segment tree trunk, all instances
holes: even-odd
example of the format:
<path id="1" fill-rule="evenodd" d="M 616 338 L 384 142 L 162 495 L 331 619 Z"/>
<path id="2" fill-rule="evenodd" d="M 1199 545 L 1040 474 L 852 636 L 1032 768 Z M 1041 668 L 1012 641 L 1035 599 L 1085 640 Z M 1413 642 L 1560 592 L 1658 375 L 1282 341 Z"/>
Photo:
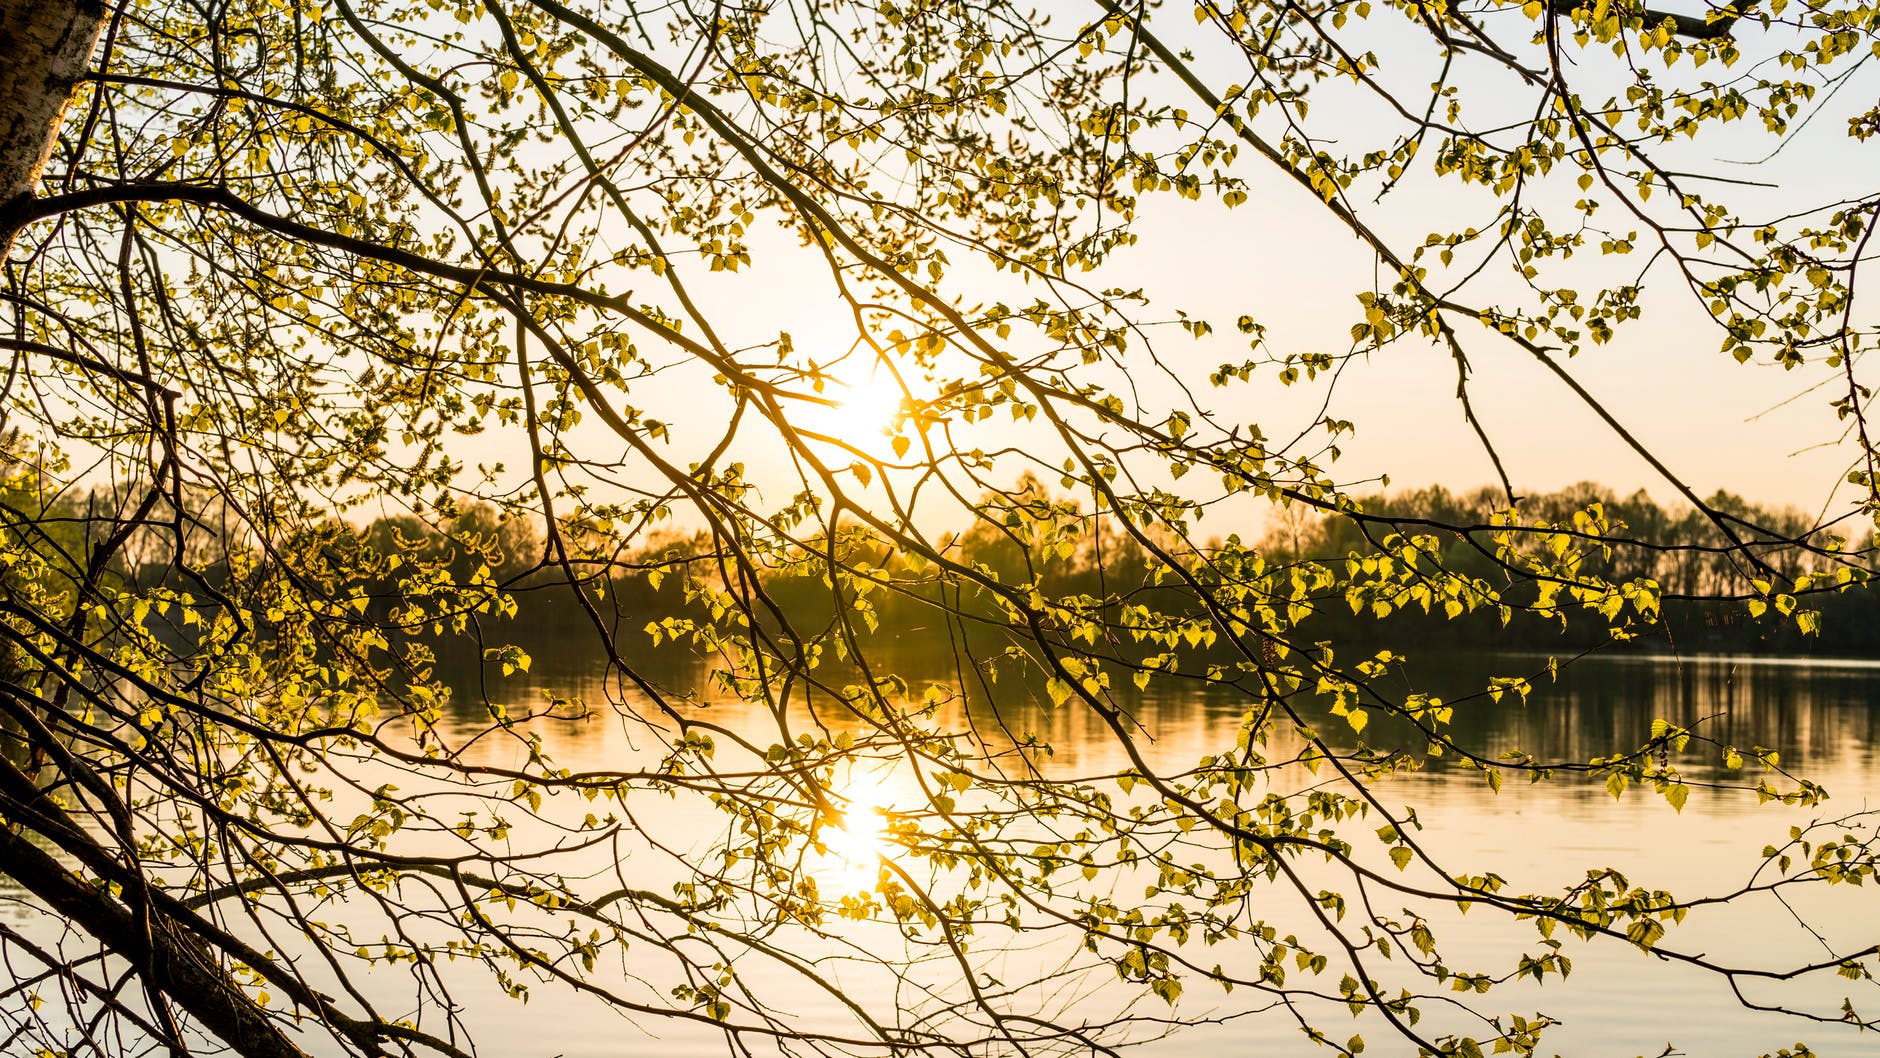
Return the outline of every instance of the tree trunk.
<path id="1" fill-rule="evenodd" d="M 0 208 L 35 192 L 41 173 L 50 157 L 73 90 L 85 72 L 104 22 L 105 7 L 101 0 L 0 0 Z M 10 225 L 0 224 L 0 258 L 10 250 L 16 230 Z"/>
<path id="2" fill-rule="evenodd" d="M 177 934 L 175 924 L 159 918 L 147 930 L 130 911 L 108 898 L 100 888 L 77 876 L 21 834 L 0 827 L 0 859 L 6 863 L 6 874 L 44 902 L 50 911 L 83 930 L 113 952 L 158 978 L 155 983 L 166 995 L 236 1053 L 250 1058 L 308 1058 L 228 977 L 199 942 Z"/>
<path id="3" fill-rule="evenodd" d="M 135 967 L 153 989 L 196 1019 L 198 1025 L 244 1058 L 308 1058 L 304 1051 L 229 976 L 206 941 L 187 932 L 187 924 L 146 903 L 137 914 L 132 902 L 152 898 L 148 878 L 138 875 L 136 863 L 123 864 L 11 763 L 0 757 L 0 872 L 34 895 L 52 915 L 74 926 Z M 111 885 L 97 884 L 75 873 L 28 837 L 28 830 L 36 832 Z M 82 776 L 73 776 L 78 787 L 87 785 Z M 265 976 L 268 968 L 250 963 Z"/>

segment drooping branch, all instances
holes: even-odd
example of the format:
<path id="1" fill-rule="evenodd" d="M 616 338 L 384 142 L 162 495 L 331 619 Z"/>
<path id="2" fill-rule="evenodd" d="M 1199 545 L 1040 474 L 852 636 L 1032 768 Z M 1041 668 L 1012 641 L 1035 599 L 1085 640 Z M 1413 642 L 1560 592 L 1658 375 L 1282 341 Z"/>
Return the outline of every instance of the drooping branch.
<path id="1" fill-rule="evenodd" d="M 1596 758 L 1501 760 L 1377 677 L 1378 665 L 1306 646 L 1327 608 L 1539 614 L 1563 591 L 1619 599 L 1612 548 L 1647 577 L 1674 559 L 1797 555 L 1851 576 L 1868 558 L 1815 544 L 1821 528 L 1765 532 L 1672 481 L 1715 526 L 1701 541 L 1595 523 L 1507 525 L 1465 505 L 1372 506 L 1257 423 L 1216 418 L 1124 294 L 1077 282 L 1062 251 L 1134 230 L 1136 198 L 1177 185 L 1205 195 L 1212 159 L 1251 147 L 1368 243 L 1409 292 L 1376 310 L 1450 345 L 1465 417 L 1500 470 L 1453 320 L 1506 318 L 1426 285 L 1412 246 L 1339 189 L 1377 168 L 1319 150 L 1289 61 L 1379 65 L 1335 38 L 1341 4 L 1215 10 L 1270 95 L 1250 100 L 1147 30 L 1147 7 L 1097 0 L 1108 19 L 1076 37 L 994 3 L 848 8 L 860 35 L 805 19 L 806 39 L 788 43 L 787 8 L 673 7 L 698 44 L 660 44 L 571 0 L 469 3 L 461 35 L 422 46 L 402 4 L 342 0 L 337 15 L 264 25 L 243 9 L 156 5 L 96 62 L 95 128 L 62 191 L 0 202 L 0 228 L 34 223 L 32 267 L 10 269 L 9 412 L 50 440 L 102 450 L 139 476 L 153 432 L 178 452 L 164 497 L 116 478 L 100 512 L 83 476 L 27 459 L 1 506 L 13 565 L 0 580 L 0 644 L 24 675 L 9 739 L 51 760 L 0 804 L 104 905 L 57 915 L 129 961 L 165 1007 L 179 971 L 135 930 L 197 936 L 233 1002 L 259 983 L 352 1054 L 440 1047 L 378 1020 L 347 943 L 373 913 L 391 922 L 383 957 L 411 961 L 417 1009 L 461 1029 L 445 950 L 515 986 L 556 982 L 616 1011 L 833 1053 L 1107 1051 L 1119 1034 L 1191 1020 L 1031 1005 L 1058 973 L 1000 983 L 990 927 L 1083 939 L 1061 973 L 1115 970 L 1159 995 L 1182 978 L 1247 986 L 1273 1007 L 1369 1005 L 1429 1051 L 1443 1006 L 1505 1039 L 1484 1009 L 1438 993 L 1450 964 L 1370 901 L 1469 905 L 1617 939 L 1632 921 L 1693 902 L 1602 907 L 1502 892 L 1421 845 L 1378 782 L 1429 752 L 1499 779 L 1624 775 L 1681 794 L 1699 782 L 1650 767 L 1661 737 Z M 551 764 L 566 684 L 520 716 L 489 659 L 525 658 L 489 599 L 531 624 L 571 586 L 616 719 L 660 759 Z M 803 343 L 725 305 L 692 260 L 738 271 L 758 215 L 778 217 L 825 266 L 855 331 Z M 879 765 L 913 777 L 878 890 L 839 895 L 804 866 L 854 805 L 841 777 Z M 1270 954 L 1277 919 L 1249 896 L 1262 874 L 1328 937 L 1319 957 L 1357 974 L 1348 993 L 1208 966 L 1182 953 L 1190 928 Z M 1324 514 L 1360 555 L 1403 572 L 1369 580 L 1303 549 L 1200 541 L 1191 517 L 1248 492 Z M 1111 690 L 1112 674 L 1240 696 L 1239 743 L 1196 766 L 1152 752 L 1158 721 Z M 870 355 L 902 388 L 893 450 L 800 413 Z M 1027 696 L 1088 721 L 1141 801 L 1117 800 L 1018 721 Z M 860 1033 L 819 1035 L 736 969 L 738 944 L 843 1004 Z M 1497 222 L 1522 215 L 1525 153 L 1398 105 L 1416 139 L 1450 135 L 1502 189 Z M 488 503 L 548 536 L 470 573 L 485 548 L 452 511 Z M 827 946 L 844 945 L 917 996 L 895 1007 L 840 992 Z M 1393 825 L 1389 867 L 1301 821 L 1300 808 L 1329 820 L 1352 808 Z M 1622 34 L 1720 35 L 1740 12 L 1692 24 L 1617 0 L 1599 16 Z M 1051 293 L 1022 308 L 942 267 L 958 247 Z M 1462 10 L 1412 5 L 1441 45 L 1513 62 Z M 905 632 L 952 666 L 917 707 L 887 632 Z M 710 659 L 705 682 L 655 680 L 638 629 Z M 921 488 L 944 489 L 975 524 L 958 539 L 916 524 Z M 184 531 L 212 514 L 206 592 L 179 593 Z M 671 799 L 729 824 L 722 837 L 647 822 Z M 529 463 L 472 480 L 453 435 Z M 1401 999 L 1367 946 L 1375 926 L 1410 960 Z M 1087 489 L 1095 510 L 1001 475 L 1016 463 L 1056 480 Z M 440 674 L 453 625 L 487 665 L 466 681 Z M 1031 432 L 980 452 L 971 425 L 997 409 Z M 1144 350 L 1180 391 L 1170 415 L 1135 372 Z M 228 930 L 241 912 L 292 960 L 267 960 Z M 683 543 L 633 552 L 666 517 L 703 526 Z M 677 865 L 672 896 L 643 889 L 643 854 Z M 866 919 L 915 955 L 854 942 L 842 918 Z M 593 860 L 614 843 L 618 888 L 601 895 Z M 173 515 L 176 558 L 150 561 L 155 528 Z M 83 896 L 40 870 L 38 904 Z M 1283 770 L 1328 759 L 1317 784 L 1288 787 Z M 1160 868 L 1168 874 L 1140 897 L 1111 882 Z M 1335 692 L 1361 742 L 1316 711 Z M 1045 683 L 991 687 L 997 661 Z M 1337 893 L 1291 862 L 1324 855 Z M 85 711 L 32 701 L 51 681 Z M 1502 18 L 1523 39 L 1548 7 Z M 398 512 L 362 528 L 358 498 Z M 204 842 L 161 844 L 179 818 Z M 178 423 L 149 421 L 174 386 Z M 1542 101 L 1569 91 L 1523 69 Z M 513 738 L 526 765 L 483 750 Z M 191 56 L 148 41 L 209 42 Z"/>
<path id="2" fill-rule="evenodd" d="M 53 913 L 71 921 L 110 950 L 154 976 L 151 986 L 199 1020 L 202 1026 L 245 1058 L 307 1058 L 306 1054 L 214 962 L 203 943 L 180 931 L 172 920 L 158 915 L 146 931 L 133 912 L 110 898 L 108 890 L 89 884 L 28 838 L 17 824 L 0 828 L 0 861 L 6 874 L 42 902 Z M 37 806 L 14 797 L 23 779 L 10 765 L 0 764 L 8 780 L 0 797 L 10 821 L 37 817 Z"/>

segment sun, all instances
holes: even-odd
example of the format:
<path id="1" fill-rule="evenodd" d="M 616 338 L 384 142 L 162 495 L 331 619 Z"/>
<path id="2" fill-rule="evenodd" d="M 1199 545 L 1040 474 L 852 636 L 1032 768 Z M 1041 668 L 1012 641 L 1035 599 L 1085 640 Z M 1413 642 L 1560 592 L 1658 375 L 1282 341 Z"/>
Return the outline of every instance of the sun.
<path id="1" fill-rule="evenodd" d="M 880 438 L 893 432 L 902 419 L 906 395 L 892 371 L 879 367 L 857 382 L 837 381 L 826 394 L 834 403 L 805 409 L 802 425 L 807 429 L 857 448 L 877 447 Z"/>

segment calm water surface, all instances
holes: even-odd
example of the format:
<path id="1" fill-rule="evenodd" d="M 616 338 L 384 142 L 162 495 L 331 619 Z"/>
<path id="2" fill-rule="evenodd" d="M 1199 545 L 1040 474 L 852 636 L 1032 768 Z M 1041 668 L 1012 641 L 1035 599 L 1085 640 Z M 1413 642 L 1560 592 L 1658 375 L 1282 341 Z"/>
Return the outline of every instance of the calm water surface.
<path id="1" fill-rule="evenodd" d="M 1379 790 L 1385 805 L 1413 805 L 1424 825 L 1421 841 L 1458 869 L 1501 873 L 1513 892 L 1559 892 L 1597 866 L 1623 870 L 1636 885 L 1688 895 L 1732 889 L 1755 874 L 1763 844 L 1783 844 L 1791 828 L 1880 806 L 1880 663 L 1743 658 L 1616 658 L 1579 661 L 1559 686 L 1539 681 L 1529 700 L 1462 702 L 1455 723 L 1487 756 L 1512 751 L 1573 760 L 1637 747 L 1658 717 L 1740 747 L 1777 749 L 1785 766 L 1827 787 L 1832 800 L 1813 809 L 1761 803 L 1750 792 L 1696 788 L 1680 815 L 1655 793 L 1634 790 L 1616 801 L 1599 780 L 1567 778 L 1532 786 L 1512 782 L 1491 796 L 1478 772 L 1438 766 L 1391 780 Z M 1721 980 L 1614 943 L 1568 943 L 1575 970 L 1569 979 L 1500 987 L 1476 1001 L 1488 1011 L 1549 1014 L 1563 1023 L 1549 1032 L 1544 1052 L 1573 1056 L 1691 1055 L 1756 1056 L 1805 1038 L 1825 1058 L 1880 1054 L 1880 1035 L 1745 1010 Z M 1716 958 L 1761 965 L 1822 959 L 1826 944 L 1845 954 L 1880 941 L 1880 893 L 1871 887 L 1813 887 L 1801 901 L 1755 897 L 1719 911 L 1694 911 L 1664 942 Z M 725 1054 L 723 1038 L 658 1022 L 602 1015 L 552 983 L 534 987 L 528 1005 L 510 1002 L 467 980 L 461 992 L 485 1055 L 579 1057 Z M 1285 1010 L 1246 1013 L 1244 992 L 1227 997 L 1203 981 L 1190 981 L 1176 1015 L 1223 1020 L 1142 1044 L 1144 1058 L 1205 1053 L 1292 1055 L 1315 1052 Z M 1152 693 L 1130 701 L 1159 767 L 1181 767 L 1231 746 L 1245 704 L 1224 695 Z M 1113 774 L 1127 764 L 1109 732 L 1084 711 L 1005 704 L 1001 717 L 1035 731 L 1056 746 L 1055 765 L 1068 773 Z M 1535 950 L 1532 928 L 1489 915 L 1452 916 L 1436 925 L 1451 965 L 1505 968 L 1521 950 Z M 574 768 L 618 766 L 647 752 L 616 722 L 548 724 L 543 735 L 556 762 Z M 1834 1018 L 1846 994 L 1873 1005 L 1875 988 L 1819 973 L 1800 985 L 1744 987 L 1747 999 L 1800 1004 Z M 1428 660 L 1415 671 L 1423 689 L 1482 686 L 1481 675 L 1538 671 L 1540 659 L 1474 656 Z M 535 675 L 515 678 L 496 692 L 522 702 L 544 687 L 602 702 L 606 690 L 571 666 L 538 665 Z M 1338 1023 L 1322 1010 L 1319 1025 L 1338 1040 L 1361 1031 L 1375 1054 L 1409 1053 L 1369 1016 Z M 1088 1003 L 1094 1019 L 1119 1008 L 1118 984 L 1096 975 L 1055 998 L 1061 1004 Z M 891 984 L 859 962 L 831 968 L 850 995 L 892 1002 Z M 1689 781 L 1723 778 L 1714 756 L 1692 751 L 1673 762 Z M 746 705 L 715 701 L 714 720 L 736 728 Z M 812 1020 L 833 1001 L 803 990 L 798 1010 Z M 1015 953 L 1015 966 L 1052 964 L 1063 952 Z M 675 809 L 674 834 L 713 823 Z M 6 901 L 0 914 L 34 929 L 18 901 Z M 1131 1011 L 1154 1018 L 1167 1012 L 1156 999 Z M 703 681 L 703 671 L 672 673 L 673 685 Z M 1216 950 L 1196 959 L 1233 965 L 1234 953 Z M 495 761 L 513 749 L 493 745 L 484 751 Z"/>
<path id="2" fill-rule="evenodd" d="M 1542 758 L 1579 759 L 1637 748 L 1657 717 L 1739 747 L 1764 746 L 1778 751 L 1784 766 L 1825 786 L 1832 799 L 1811 809 L 1759 803 L 1752 792 L 1696 788 L 1680 814 L 1655 793 L 1636 789 L 1615 800 L 1600 780 L 1565 778 L 1532 786 L 1512 782 L 1491 796 L 1478 772 L 1438 766 L 1394 779 L 1381 791 L 1386 805 L 1414 805 L 1425 826 L 1421 841 L 1457 868 L 1502 874 L 1511 892 L 1560 892 L 1597 866 L 1619 869 L 1636 885 L 1688 895 L 1731 889 L 1751 879 L 1765 844 L 1783 844 L 1791 828 L 1880 806 L 1880 663 L 1760 658 L 1623 657 L 1580 660 L 1556 686 L 1540 678 L 1527 701 L 1459 704 L 1455 723 L 1485 756 L 1520 750 Z M 1720 979 L 1617 944 L 1570 944 L 1571 978 L 1496 987 L 1484 1009 L 1520 1013 L 1544 1011 L 1563 1023 L 1549 1031 L 1547 1052 L 1570 1056 L 1659 1055 L 1671 1044 L 1688 1056 L 1760 1055 L 1805 1039 L 1827 1058 L 1880 1054 L 1880 1036 L 1743 1009 Z M 1815 886 L 1804 901 L 1751 898 L 1721 911 L 1692 913 L 1664 942 L 1726 961 L 1758 966 L 1819 960 L 1825 951 L 1808 933 L 1816 930 L 1843 955 L 1880 941 L 1880 890 Z M 1181 999 L 1180 1016 L 1227 1019 L 1143 1043 L 1144 1056 L 1192 1055 L 1213 1046 L 1236 1053 L 1305 1054 L 1315 1051 L 1286 1011 L 1248 1014 L 1216 989 L 1196 980 Z M 1181 767 L 1230 745 L 1246 704 L 1228 695 L 1153 692 L 1129 703 L 1152 742 L 1153 763 Z M 1055 765 L 1067 773 L 1110 774 L 1128 765 L 1112 735 L 1088 711 L 1001 703 L 1006 720 L 1053 743 Z M 1522 950 L 1534 951 L 1533 930 L 1481 914 L 1437 922 L 1451 965 L 1506 968 Z M 723 1054 L 723 1041 L 611 1022 L 588 1031 L 570 1024 L 546 1053 L 587 1058 L 631 1053 L 642 1030 L 656 1054 Z M 1456 656 L 1429 659 L 1404 681 L 1403 690 L 1479 689 L 1487 674 L 1539 673 L 1543 658 Z M 1855 987 L 1874 1003 L 1873 987 L 1818 973 L 1800 987 L 1743 986 L 1748 1000 L 1806 1006 L 1832 1019 Z M 613 728 L 581 725 L 558 732 L 558 757 L 564 764 L 601 763 L 635 752 Z M 531 1030 L 545 997 L 539 996 L 492 1040 L 505 1053 L 543 1043 Z M 1362 1031 L 1378 1055 L 1409 1052 L 1367 1017 L 1348 1026 L 1324 1021 L 1320 1026 L 1338 1038 Z M 1674 762 L 1688 781 L 1727 780 L 1714 753 L 1693 749 Z M 1093 1011 L 1116 1009 L 1097 982 L 1088 1001 Z M 718 702 L 719 721 L 735 727 L 740 705 Z M 873 985 L 865 972 L 844 980 L 861 993 Z M 1153 1017 L 1163 1013 L 1157 1000 L 1132 1012 Z M 547 673 L 543 685 L 564 686 L 563 677 Z M 1230 962 L 1218 949 L 1206 958 Z"/>

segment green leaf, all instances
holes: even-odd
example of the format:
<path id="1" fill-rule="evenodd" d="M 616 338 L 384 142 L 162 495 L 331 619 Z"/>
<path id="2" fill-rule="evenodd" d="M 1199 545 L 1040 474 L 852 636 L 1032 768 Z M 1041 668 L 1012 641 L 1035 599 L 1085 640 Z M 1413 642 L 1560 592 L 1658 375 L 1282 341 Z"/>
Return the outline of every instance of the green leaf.
<path id="1" fill-rule="evenodd" d="M 1680 813 L 1688 800 L 1690 787 L 1681 781 L 1673 783 L 1666 787 L 1665 792 L 1666 799 L 1676 811 Z"/>

